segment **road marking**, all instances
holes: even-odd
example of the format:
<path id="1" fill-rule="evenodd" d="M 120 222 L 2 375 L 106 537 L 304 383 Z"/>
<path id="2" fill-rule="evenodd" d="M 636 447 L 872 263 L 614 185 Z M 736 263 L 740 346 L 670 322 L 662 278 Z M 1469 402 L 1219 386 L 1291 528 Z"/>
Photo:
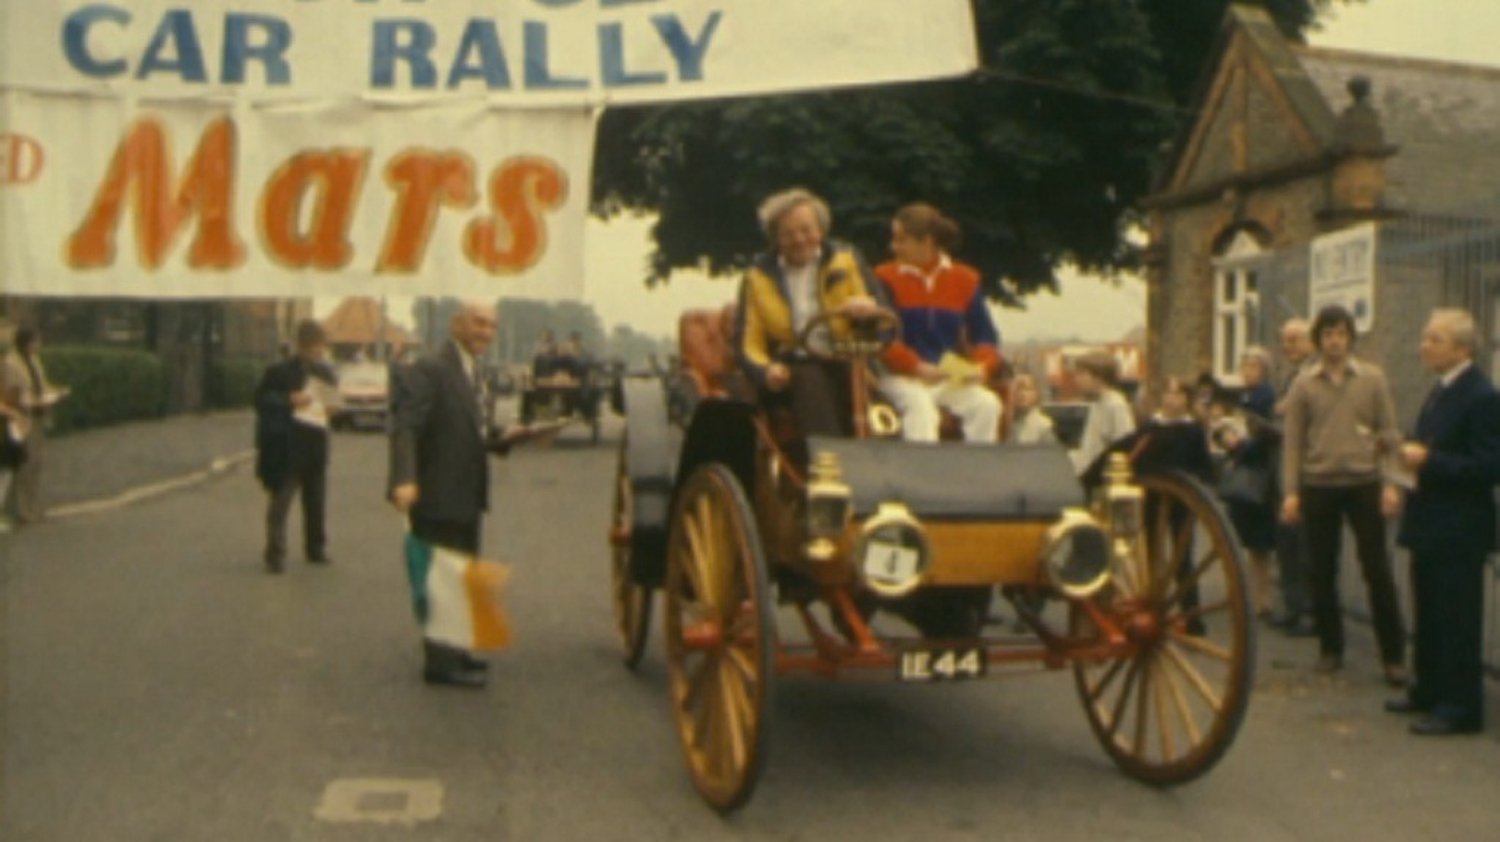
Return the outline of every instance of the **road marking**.
<path id="1" fill-rule="evenodd" d="M 227 472 L 240 463 L 248 461 L 254 456 L 254 451 L 245 451 L 226 457 L 220 457 L 213 460 L 208 470 L 195 472 L 131 489 L 109 498 L 50 507 L 47 511 L 47 516 L 52 519 L 62 519 L 117 509 L 133 503 L 205 481 L 211 478 Z"/>
<path id="2" fill-rule="evenodd" d="M 442 813 L 444 787 L 439 780 L 363 779 L 338 779 L 329 783 L 314 813 L 315 818 L 328 823 L 351 824 L 356 823 L 409 826 L 436 820 Z"/>

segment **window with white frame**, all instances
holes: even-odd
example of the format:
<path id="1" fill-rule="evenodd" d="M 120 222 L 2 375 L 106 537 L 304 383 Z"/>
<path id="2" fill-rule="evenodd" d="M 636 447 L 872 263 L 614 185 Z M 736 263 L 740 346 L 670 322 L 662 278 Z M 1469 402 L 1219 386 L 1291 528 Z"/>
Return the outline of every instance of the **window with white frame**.
<path id="1" fill-rule="evenodd" d="M 1214 260 L 1214 297 L 1212 341 L 1213 374 L 1221 383 L 1240 386 L 1239 361 L 1246 349 L 1259 338 L 1259 288 L 1257 270 L 1263 256 L 1263 250 L 1255 238 L 1247 232 L 1241 230 Z"/>

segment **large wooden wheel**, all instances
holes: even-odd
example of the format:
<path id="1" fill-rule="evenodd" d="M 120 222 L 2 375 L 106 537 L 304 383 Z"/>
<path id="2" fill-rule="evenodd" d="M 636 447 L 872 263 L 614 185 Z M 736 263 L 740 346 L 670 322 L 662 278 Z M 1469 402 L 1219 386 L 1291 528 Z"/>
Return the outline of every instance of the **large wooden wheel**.
<path id="1" fill-rule="evenodd" d="M 754 791 L 765 752 L 766 734 L 765 719 L 769 697 L 774 637 L 772 610 L 765 560 L 751 508 L 735 475 L 720 463 L 699 467 L 680 488 L 672 517 L 664 591 L 666 645 L 673 710 L 687 766 L 700 795 L 719 812 L 728 812 L 744 804 Z"/>
<path id="2" fill-rule="evenodd" d="M 612 599 L 616 629 L 620 639 L 624 664 L 629 669 L 635 669 L 644 652 L 652 611 L 652 589 L 637 583 L 632 576 L 632 541 L 634 502 L 628 463 L 628 441 L 622 441 L 618 457 L 611 527 L 611 551 Z"/>
<path id="3" fill-rule="evenodd" d="M 1220 506 L 1199 483 L 1179 473 L 1140 477 L 1145 493 L 1145 551 L 1129 563 L 1117 564 L 1113 583 L 1094 603 L 1126 633 L 1134 655 L 1109 662 L 1075 662 L 1075 677 L 1092 730 L 1115 763 L 1135 778 L 1158 785 L 1180 784 L 1204 774 L 1220 759 L 1234 739 L 1246 710 L 1253 679 L 1254 653 L 1242 551 Z M 1074 632 L 1088 634 L 1099 629 L 1082 605 L 1074 605 Z"/>

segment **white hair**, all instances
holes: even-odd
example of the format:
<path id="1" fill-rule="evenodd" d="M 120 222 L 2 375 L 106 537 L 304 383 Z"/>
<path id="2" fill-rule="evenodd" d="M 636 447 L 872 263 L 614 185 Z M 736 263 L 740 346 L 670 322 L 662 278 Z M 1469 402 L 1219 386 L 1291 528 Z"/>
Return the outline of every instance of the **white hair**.
<path id="1" fill-rule="evenodd" d="M 1263 346 L 1257 345 L 1251 345 L 1244 349 L 1241 356 L 1241 362 L 1253 360 L 1260 364 L 1264 373 L 1269 376 L 1272 370 L 1272 358 L 1270 353 Z"/>
<path id="2" fill-rule="evenodd" d="M 1454 344 L 1474 353 L 1477 344 L 1475 320 L 1467 311 L 1457 308 L 1437 308 L 1432 311 L 1430 322 L 1442 327 Z"/>
<path id="3" fill-rule="evenodd" d="M 801 187 L 794 187 L 773 194 L 762 201 L 757 210 L 757 217 L 763 231 L 768 238 L 774 240 L 780 220 L 789 212 L 798 207 L 806 205 L 811 207 L 824 234 L 827 234 L 831 227 L 831 212 L 826 202 L 811 191 Z"/>

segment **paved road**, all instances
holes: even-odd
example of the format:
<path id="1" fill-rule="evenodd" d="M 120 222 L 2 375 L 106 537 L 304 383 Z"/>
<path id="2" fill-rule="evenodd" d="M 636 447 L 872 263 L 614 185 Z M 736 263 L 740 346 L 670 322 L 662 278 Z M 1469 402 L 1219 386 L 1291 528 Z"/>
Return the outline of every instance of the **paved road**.
<path id="1" fill-rule="evenodd" d="M 334 449 L 331 569 L 294 564 L 284 577 L 268 577 L 259 568 L 261 496 L 244 466 L 200 485 L 114 510 L 49 522 L 0 540 L 4 745 L 0 838 L 9 842 L 372 840 L 974 840 L 983 839 L 1320 840 L 1493 838 L 1500 821 L 1493 794 L 1500 772 L 1495 736 L 1422 743 L 1377 708 L 1383 697 L 1367 632 L 1355 630 L 1349 670 L 1337 681 L 1312 676 L 1310 647 L 1265 635 L 1257 691 L 1240 741 L 1212 775 L 1181 789 L 1157 792 L 1122 777 L 1093 743 L 1067 674 L 938 688 L 783 680 L 774 703 L 769 766 L 755 800 L 737 817 L 722 821 L 700 804 L 683 771 L 667 709 L 659 634 L 638 676 L 624 672 L 615 657 L 602 576 L 612 451 L 573 443 L 518 454 L 496 476 L 497 514 L 487 523 L 486 544 L 518 568 L 512 595 L 519 640 L 495 666 L 496 683 L 482 693 L 430 689 L 417 681 L 418 649 L 396 550 L 402 527 L 380 500 L 385 448 L 379 436 L 340 435 Z"/>

